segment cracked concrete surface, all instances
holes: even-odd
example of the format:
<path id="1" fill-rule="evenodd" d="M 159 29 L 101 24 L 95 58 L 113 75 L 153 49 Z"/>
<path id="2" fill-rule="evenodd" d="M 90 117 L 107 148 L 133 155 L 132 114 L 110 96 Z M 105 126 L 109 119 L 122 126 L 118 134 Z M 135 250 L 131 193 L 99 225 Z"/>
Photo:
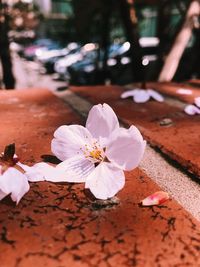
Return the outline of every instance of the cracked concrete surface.
<path id="1" fill-rule="evenodd" d="M 126 187 L 117 195 L 121 202 L 116 206 L 110 209 L 101 208 L 97 209 L 92 206 L 93 201 L 87 196 L 83 185 L 65 185 L 45 183 L 32 184 L 31 190 L 16 208 L 7 199 L 2 202 L 0 216 L 1 220 L 0 235 L 5 237 L 1 239 L 1 251 L 0 258 L 2 267 L 13 266 L 23 267 L 32 266 L 66 266 L 88 266 L 92 267 L 101 266 L 180 266 L 186 263 L 192 267 L 196 263 L 200 264 L 199 258 L 200 240 L 198 226 L 193 218 L 173 201 L 169 201 L 165 206 L 150 208 L 141 208 L 138 204 L 149 192 L 153 192 L 159 188 L 141 171 L 139 169 L 126 173 Z M 41 192 L 39 196 L 36 192 Z"/>

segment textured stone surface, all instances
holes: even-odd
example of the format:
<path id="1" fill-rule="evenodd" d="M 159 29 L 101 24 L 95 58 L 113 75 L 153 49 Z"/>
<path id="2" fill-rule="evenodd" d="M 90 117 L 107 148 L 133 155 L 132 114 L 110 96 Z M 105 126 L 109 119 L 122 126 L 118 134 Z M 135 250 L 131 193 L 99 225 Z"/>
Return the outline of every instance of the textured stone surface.
<path id="1" fill-rule="evenodd" d="M 16 207 L 8 198 L 0 202 L 0 267 L 30 267 L 34 266 L 63 267 L 69 266 L 78 267 L 105 267 L 118 266 L 122 267 L 133 266 L 144 267 L 161 266 L 165 267 L 192 266 L 200 265 L 199 253 L 200 245 L 199 223 L 173 200 L 168 201 L 162 207 L 142 208 L 139 204 L 140 200 L 152 193 L 161 189 L 139 169 L 126 173 L 126 184 L 123 190 L 117 195 L 119 201 L 112 202 L 116 205 L 101 206 L 99 202 L 95 202 L 84 189 L 84 185 L 64 184 L 55 184 L 44 182 L 32 184 L 30 190 Z M 49 145 L 53 132 L 60 124 L 77 123 L 81 120 L 66 106 L 59 100 L 46 91 L 40 92 L 35 90 L 21 94 L 15 92 L 0 94 L 1 108 L 1 132 L 0 147 L 3 148 L 5 144 L 13 141 L 17 142 L 17 153 L 24 158 L 28 158 L 27 162 L 36 162 L 42 154 L 50 153 Z M 26 141 L 26 148 L 22 147 Z M 34 107 L 34 112 L 29 110 Z"/>
<path id="2" fill-rule="evenodd" d="M 161 207 L 147 208 L 141 208 L 138 204 L 144 197 L 159 189 L 144 173 L 137 169 L 126 174 L 126 187 L 117 195 L 121 203 L 113 207 L 101 208 L 93 202 L 84 194 L 83 185 L 60 185 L 44 183 L 33 184 L 29 192 L 16 208 L 7 201 L 0 202 L 0 222 L 1 250 L 0 259 L 2 267 L 51 266 L 55 267 L 74 266 L 130 266 L 193 266 L 200 263 L 199 255 L 200 243 L 199 224 L 174 201 L 169 201 Z"/>
<path id="3" fill-rule="evenodd" d="M 49 91 L 42 89 L 30 90 L 17 91 L 0 91 L 0 110 L 1 132 L 0 151 L 3 151 L 6 144 L 12 143 L 16 143 L 16 152 L 24 162 L 26 159 L 26 163 L 41 160 L 41 154 L 50 154 L 50 143 L 52 139 L 53 133 L 58 126 L 65 123 L 76 123 L 80 122 L 80 118 L 68 108 L 66 108 L 66 104 L 56 98 Z"/>
<path id="4" fill-rule="evenodd" d="M 120 94 L 125 90 L 121 87 L 117 86 L 97 86 L 95 87 L 72 87 L 71 90 L 81 96 L 86 98 L 93 103 L 103 103 L 105 102 L 111 105 L 121 119 L 128 124 L 133 124 L 139 127 L 145 137 L 150 143 L 152 145 L 157 147 L 171 158 L 176 160 L 178 162 L 185 168 L 196 175 L 200 175 L 200 156 L 199 152 L 200 140 L 200 116 L 194 116 L 192 117 L 184 113 L 182 109 L 165 103 L 159 103 L 155 101 L 150 101 L 143 104 L 137 104 L 133 102 L 131 98 L 124 100 L 120 99 Z"/>

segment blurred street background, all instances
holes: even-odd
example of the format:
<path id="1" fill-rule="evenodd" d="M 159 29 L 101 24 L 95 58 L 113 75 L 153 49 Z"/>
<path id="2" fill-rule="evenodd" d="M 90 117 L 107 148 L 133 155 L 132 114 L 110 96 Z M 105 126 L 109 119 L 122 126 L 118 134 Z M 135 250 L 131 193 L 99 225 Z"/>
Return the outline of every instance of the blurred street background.
<path id="1" fill-rule="evenodd" d="M 116 1 L 110 0 L 8 0 L 0 0 L 0 54 L 1 60 L 0 87 L 6 89 L 40 87 L 47 87 L 53 90 L 66 88 L 70 85 L 127 84 L 140 81 L 144 85 L 146 81 L 158 81 L 162 82 L 175 81 L 182 81 L 194 78 L 199 78 L 200 74 L 199 62 L 200 50 L 199 25 L 200 5 L 199 1 L 180 0 L 176 1 L 168 0 L 122 0 Z"/>

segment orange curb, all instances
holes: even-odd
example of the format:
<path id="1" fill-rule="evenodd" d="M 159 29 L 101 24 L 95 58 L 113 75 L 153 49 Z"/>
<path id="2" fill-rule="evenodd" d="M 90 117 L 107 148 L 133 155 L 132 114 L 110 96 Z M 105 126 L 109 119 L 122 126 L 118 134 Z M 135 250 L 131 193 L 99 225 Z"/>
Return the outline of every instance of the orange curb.
<path id="1" fill-rule="evenodd" d="M 199 223 L 173 200 L 166 202 L 163 206 L 151 208 L 142 208 L 137 204 L 148 195 L 161 189 L 139 169 L 126 173 L 126 184 L 123 190 L 117 195 L 120 203 L 113 206 L 101 207 L 98 202 L 94 202 L 85 192 L 83 184 L 55 184 L 44 182 L 31 184 L 31 189 L 21 201 L 17 207 L 7 199 L 0 202 L 0 251 L 0 261 L 2 267 L 45 267 L 62 267 L 66 266 L 81 267 L 111 266 L 130 267 L 135 266 L 142 267 L 163 266 L 167 267 L 174 266 L 196 266 L 200 264 L 199 253 L 200 246 L 199 229 Z M 55 129 L 62 124 L 80 123 L 79 117 L 60 100 L 46 91 L 31 90 L 27 92 L 13 92 L 0 95 L 2 128 L 0 143 L 0 148 L 4 147 L 5 143 L 15 141 L 17 145 L 17 153 L 29 162 L 36 162 L 40 157 L 42 153 L 50 153 L 50 140 Z"/>

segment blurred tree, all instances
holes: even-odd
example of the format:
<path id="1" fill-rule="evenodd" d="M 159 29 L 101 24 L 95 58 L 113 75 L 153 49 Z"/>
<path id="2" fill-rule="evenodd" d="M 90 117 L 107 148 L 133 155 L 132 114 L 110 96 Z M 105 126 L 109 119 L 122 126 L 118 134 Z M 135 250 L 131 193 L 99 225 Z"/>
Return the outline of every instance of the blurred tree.
<path id="1" fill-rule="evenodd" d="M 107 75 L 107 65 L 108 47 L 110 43 L 111 28 L 111 24 L 115 23 L 115 26 L 121 23 L 124 27 L 127 41 L 128 40 L 131 46 L 130 50 L 130 54 L 132 61 L 132 74 L 135 81 L 139 81 L 143 80 L 144 76 L 144 72 L 142 62 L 142 51 L 139 42 L 138 26 L 135 11 L 134 4 L 134 0 L 121 0 L 117 1 L 111 0 L 97 0 L 99 1 L 85 0 L 80 1 L 78 0 L 73 0 L 72 3 L 74 9 L 75 17 L 75 23 L 77 31 L 79 38 L 82 42 L 86 42 L 89 40 L 94 42 L 98 42 L 102 51 L 104 56 L 103 61 L 103 68 L 101 71 L 101 75 L 103 75 L 100 80 L 105 80 Z"/>
<path id="2" fill-rule="evenodd" d="M 78 39 L 78 41 L 83 43 L 92 42 L 99 44 L 99 51 L 96 61 L 95 75 L 95 79 L 98 84 L 102 84 L 106 78 L 107 73 L 106 72 L 106 67 L 105 65 L 106 59 L 105 59 L 107 51 L 107 47 L 109 35 L 108 31 L 109 25 L 109 19 L 107 15 L 110 11 L 110 4 L 112 0 L 107 0 L 106 7 L 109 7 L 104 9 L 105 1 L 101 1 L 83 0 L 81 1 L 77 0 L 73 0 L 72 3 L 75 16 L 74 21 Z M 99 63 L 100 57 L 100 49 L 103 49 L 104 57 L 104 68 L 103 70 Z"/>
<path id="3" fill-rule="evenodd" d="M 120 0 L 120 5 L 121 15 L 122 21 L 124 25 L 127 38 L 127 39 L 130 43 L 130 51 L 132 67 L 134 81 L 143 81 L 144 79 L 144 68 L 142 64 L 142 59 L 143 55 L 142 54 L 142 50 L 140 46 L 139 41 L 138 23 L 134 6 L 134 0 Z"/>
<path id="4" fill-rule="evenodd" d="M 171 81 L 173 78 L 175 74 L 179 64 L 184 51 L 190 39 L 191 39 L 192 33 L 195 28 L 199 29 L 200 4 L 199 0 L 191 0 L 188 8 L 186 11 L 181 29 L 180 29 L 175 37 L 174 43 L 173 44 L 166 58 L 160 74 L 158 80 L 161 81 Z"/>
<path id="5" fill-rule="evenodd" d="M 2 65 L 3 77 L 3 82 L 5 86 L 6 89 L 14 89 L 15 85 L 15 79 L 12 70 L 12 65 L 10 53 L 9 48 L 9 40 L 8 36 L 9 26 L 9 19 L 8 8 L 7 4 L 3 4 L 2 1 L 3 0 L 0 0 L 0 57 Z"/>
<path id="6" fill-rule="evenodd" d="M 103 8 L 103 2 L 98 0 L 99 1 L 85 0 L 73 0 L 72 3 L 73 8 L 75 16 L 75 26 L 77 34 L 79 41 L 83 42 L 84 43 L 91 41 L 95 42 L 99 41 L 99 29 L 101 26 L 100 21 L 101 23 L 101 15 Z"/>
<path id="7" fill-rule="evenodd" d="M 163 64 L 163 60 L 162 60 L 165 54 L 168 50 L 169 49 L 170 37 L 170 33 L 171 29 L 170 25 L 171 15 L 172 5 L 171 1 L 167 0 L 161 0 L 158 5 L 158 12 L 157 31 L 157 35 L 159 39 L 160 40 L 159 45 L 158 55 L 160 60 L 160 64 Z"/>
<path id="8" fill-rule="evenodd" d="M 159 73 L 164 63 L 165 56 L 168 54 L 176 37 L 177 34 L 182 26 L 187 8 L 185 1 L 180 0 L 176 1 L 170 0 L 160 0 L 157 5 L 158 9 L 157 16 L 157 36 L 159 39 L 159 44 L 157 54 L 158 58 L 154 72 L 153 78 L 158 80 Z M 174 17 L 173 13 L 177 13 Z"/>

